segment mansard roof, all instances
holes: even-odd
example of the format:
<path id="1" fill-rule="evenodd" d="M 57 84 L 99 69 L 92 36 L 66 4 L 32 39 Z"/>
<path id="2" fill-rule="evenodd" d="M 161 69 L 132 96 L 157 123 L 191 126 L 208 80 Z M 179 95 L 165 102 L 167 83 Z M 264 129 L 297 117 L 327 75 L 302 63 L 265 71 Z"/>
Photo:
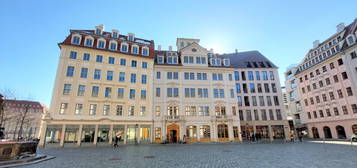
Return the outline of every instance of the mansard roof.
<path id="1" fill-rule="evenodd" d="M 221 56 L 230 58 L 231 66 L 235 68 L 279 68 L 276 66 L 268 59 L 258 51 L 245 51 L 247 52 L 242 52 L 225 54 L 219 55 Z"/>

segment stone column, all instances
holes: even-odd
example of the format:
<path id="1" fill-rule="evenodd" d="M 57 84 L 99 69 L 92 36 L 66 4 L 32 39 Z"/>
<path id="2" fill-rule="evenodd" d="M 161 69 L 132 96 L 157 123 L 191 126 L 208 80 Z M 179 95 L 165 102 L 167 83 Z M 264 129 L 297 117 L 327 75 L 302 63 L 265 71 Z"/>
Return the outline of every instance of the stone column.
<path id="1" fill-rule="evenodd" d="M 228 136 L 230 141 L 234 141 L 234 135 L 233 128 L 233 124 L 230 122 L 228 122 L 227 126 L 228 124 Z"/>
<path id="2" fill-rule="evenodd" d="M 65 134 L 66 126 L 64 123 L 62 126 L 61 137 L 60 142 L 60 146 L 63 147 L 64 146 L 64 142 Z"/>
<path id="3" fill-rule="evenodd" d="M 112 144 L 113 134 L 113 124 L 111 124 L 110 126 L 109 133 L 109 137 L 108 135 L 109 140 L 109 144 Z"/>
<path id="4" fill-rule="evenodd" d="M 216 123 L 212 123 L 212 128 L 211 129 L 212 131 L 211 136 L 213 137 L 213 141 L 216 142 L 218 142 L 217 127 Z"/>
<path id="5" fill-rule="evenodd" d="M 78 137 L 77 146 L 81 146 L 81 141 L 83 129 L 83 125 L 81 124 L 80 123 L 79 128 Z"/>
<path id="6" fill-rule="evenodd" d="M 124 128 L 124 142 L 122 143 L 126 144 L 127 142 L 127 125 L 125 125 Z"/>
<path id="7" fill-rule="evenodd" d="M 268 124 L 269 134 L 270 141 L 273 141 L 273 134 L 272 127 L 273 126 L 269 125 Z"/>
<path id="8" fill-rule="evenodd" d="M 200 142 L 200 125 L 196 125 L 197 128 L 196 128 L 197 142 Z"/>
<path id="9" fill-rule="evenodd" d="M 141 124 L 138 124 L 138 127 L 136 128 L 137 130 L 136 131 L 137 143 L 140 143 L 141 137 L 140 136 L 140 132 Z"/>
<path id="10" fill-rule="evenodd" d="M 150 134 L 151 134 L 150 137 L 150 143 L 153 143 L 155 138 L 155 132 L 154 128 L 154 124 L 153 122 L 150 128 L 151 129 Z"/>
<path id="11" fill-rule="evenodd" d="M 241 126 L 240 125 L 236 126 L 238 127 L 238 131 L 239 135 L 238 133 L 239 139 L 239 141 L 242 142 L 243 141 L 242 137 L 242 133 Z"/>
<path id="12" fill-rule="evenodd" d="M 290 136 L 289 125 L 284 125 L 284 130 L 285 140 L 290 140 Z"/>
<path id="13" fill-rule="evenodd" d="M 44 148 L 45 146 L 46 140 L 47 128 L 47 124 L 45 120 L 44 122 L 43 120 L 42 125 L 40 132 L 40 138 L 39 136 L 40 140 L 39 143 L 39 147 L 40 147 Z"/>
<path id="14" fill-rule="evenodd" d="M 98 137 L 97 139 L 98 135 L 98 124 L 96 124 L 95 127 L 94 142 L 92 143 L 95 145 L 97 145 L 97 141 Z"/>

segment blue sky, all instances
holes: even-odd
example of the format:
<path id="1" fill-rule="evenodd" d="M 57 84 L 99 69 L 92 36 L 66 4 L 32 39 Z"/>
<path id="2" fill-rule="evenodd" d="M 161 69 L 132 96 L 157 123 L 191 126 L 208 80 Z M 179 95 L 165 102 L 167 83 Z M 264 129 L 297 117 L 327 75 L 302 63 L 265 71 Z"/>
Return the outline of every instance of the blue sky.
<path id="1" fill-rule="evenodd" d="M 272 61 L 279 67 L 280 79 L 284 81 L 283 73 L 288 65 L 298 63 L 312 46 L 312 42 L 317 39 L 321 41 L 335 33 L 337 24 L 341 22 L 349 24 L 357 17 L 356 12 L 357 1 L 353 0 L 347 1 L 331 1 L 327 0 L 315 1 L 302 0 L 289 2 L 285 0 L 259 1 L 222 0 L 218 1 L 200 0 L 190 1 L 186 0 L 176 1 L 165 0 L 121 1 L 117 0 L 107 1 L 76 1 L 72 0 L 64 1 L 22 1 L 13 0 L 0 2 L 0 32 L 2 39 L 0 43 L 0 90 L 9 89 L 15 91 L 18 97 L 25 99 L 29 97 L 49 105 L 56 72 L 59 54 L 57 43 L 62 41 L 68 34 L 70 29 L 93 29 L 95 25 L 104 24 L 107 30 L 117 29 L 124 34 L 132 31 L 138 37 L 156 41 L 156 45 L 161 44 L 165 49 L 170 45 L 174 45 L 177 37 L 197 38 L 201 39 L 201 44 L 207 48 L 211 48 L 220 53 L 234 52 L 236 48 L 240 51 L 258 50 Z"/>

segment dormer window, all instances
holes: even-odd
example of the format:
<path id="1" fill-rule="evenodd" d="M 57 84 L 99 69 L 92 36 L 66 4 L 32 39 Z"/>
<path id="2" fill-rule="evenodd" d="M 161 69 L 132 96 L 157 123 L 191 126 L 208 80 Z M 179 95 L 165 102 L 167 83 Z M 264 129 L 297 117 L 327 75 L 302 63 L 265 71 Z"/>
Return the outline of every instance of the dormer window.
<path id="1" fill-rule="evenodd" d="M 129 33 L 128 36 L 128 41 L 134 41 L 134 34 L 133 33 Z"/>
<path id="2" fill-rule="evenodd" d="M 96 31 L 96 33 L 94 34 L 101 35 L 102 32 L 101 29 L 97 28 Z"/>
<path id="3" fill-rule="evenodd" d="M 348 45 L 351 45 L 355 43 L 355 40 L 353 35 L 351 35 L 347 37 L 347 41 Z"/>
<path id="4" fill-rule="evenodd" d="M 137 46 L 132 46 L 132 50 L 131 53 L 134 54 L 138 54 L 139 50 L 139 47 Z"/>
<path id="5" fill-rule="evenodd" d="M 109 49 L 114 51 L 115 50 L 117 49 L 117 42 L 113 41 L 112 42 L 111 40 Z"/>
<path id="6" fill-rule="evenodd" d="M 78 44 L 80 44 L 81 36 L 79 35 L 73 35 L 72 38 L 72 44 L 80 45 Z"/>
<path id="7" fill-rule="evenodd" d="M 217 66 L 221 66 L 221 59 L 218 59 L 217 57 L 216 64 Z"/>
<path id="8" fill-rule="evenodd" d="M 230 60 L 228 59 L 224 59 L 223 62 L 224 66 L 230 66 Z"/>
<path id="9" fill-rule="evenodd" d="M 128 52 L 128 44 L 124 43 L 122 43 L 121 46 L 121 52 Z"/>
<path id="10" fill-rule="evenodd" d="M 164 57 L 163 56 L 159 56 L 157 59 L 157 63 L 159 64 L 163 64 L 164 62 Z"/>
<path id="11" fill-rule="evenodd" d="M 170 64 L 177 64 L 178 63 L 178 59 L 177 56 L 168 56 L 167 59 L 167 63 Z"/>
<path id="12" fill-rule="evenodd" d="M 147 47 L 143 47 L 142 50 L 142 55 L 145 56 L 149 56 L 149 49 Z"/>
<path id="13" fill-rule="evenodd" d="M 85 42 L 85 46 L 90 47 L 94 46 L 93 45 L 93 40 L 95 40 L 91 37 L 86 37 Z"/>
<path id="14" fill-rule="evenodd" d="M 105 47 L 105 41 L 103 40 L 98 40 L 98 46 L 96 47 L 104 49 Z"/>
<path id="15" fill-rule="evenodd" d="M 118 38 L 118 30 L 114 29 L 112 31 L 111 37 L 114 38 Z"/>

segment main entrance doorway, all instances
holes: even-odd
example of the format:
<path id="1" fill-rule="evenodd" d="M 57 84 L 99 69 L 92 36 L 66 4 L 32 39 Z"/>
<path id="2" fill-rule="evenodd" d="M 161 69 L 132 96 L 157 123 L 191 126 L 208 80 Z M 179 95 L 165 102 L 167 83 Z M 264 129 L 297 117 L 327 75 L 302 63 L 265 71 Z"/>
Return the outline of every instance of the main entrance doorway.
<path id="1" fill-rule="evenodd" d="M 177 143 L 179 139 L 179 126 L 175 124 L 170 124 L 172 125 L 167 126 L 167 140 L 171 143 Z"/>

